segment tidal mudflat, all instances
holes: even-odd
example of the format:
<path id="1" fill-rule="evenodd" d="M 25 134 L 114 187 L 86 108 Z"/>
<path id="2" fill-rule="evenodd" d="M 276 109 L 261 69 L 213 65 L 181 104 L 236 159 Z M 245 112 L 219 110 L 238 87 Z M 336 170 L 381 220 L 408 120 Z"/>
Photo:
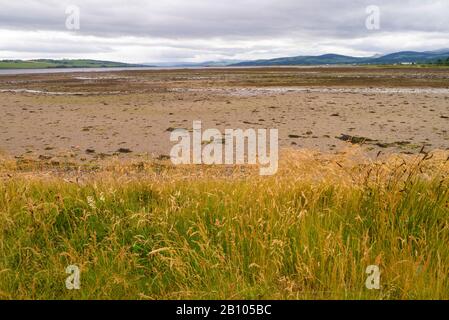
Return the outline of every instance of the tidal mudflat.
<path id="1" fill-rule="evenodd" d="M 218 129 L 233 128 L 278 128 L 280 137 L 280 147 L 298 149 L 304 148 L 327 152 L 337 152 L 350 143 L 362 143 L 367 151 L 375 154 L 379 152 L 418 153 L 423 146 L 428 150 L 449 148 L 449 70 L 432 68 L 328 67 L 314 68 L 303 67 L 299 68 L 278 68 L 120 71 L 103 73 L 33 74 L 0 77 L 0 147 L 3 153 L 20 158 L 89 161 L 110 157 L 161 157 L 170 152 L 169 128 L 191 129 L 193 120 L 201 120 L 205 127 Z M 118 150 L 129 150 L 125 154 Z"/>

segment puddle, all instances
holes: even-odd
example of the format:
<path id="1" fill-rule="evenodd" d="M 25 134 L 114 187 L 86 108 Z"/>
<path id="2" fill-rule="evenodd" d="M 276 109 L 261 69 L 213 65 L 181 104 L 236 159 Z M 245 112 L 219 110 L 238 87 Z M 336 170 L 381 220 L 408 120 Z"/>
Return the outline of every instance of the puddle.
<path id="1" fill-rule="evenodd" d="M 90 77 L 76 76 L 72 78 L 78 80 L 116 80 L 127 79 L 127 77 L 110 76 L 100 77 Z"/>
<path id="2" fill-rule="evenodd" d="M 0 93 L 28 93 L 32 94 L 53 95 L 62 95 L 60 96 L 67 95 L 67 96 L 74 95 L 80 96 L 107 94 L 118 94 L 122 93 L 120 91 L 108 92 L 54 92 L 38 90 L 22 89 L 0 89 Z"/>

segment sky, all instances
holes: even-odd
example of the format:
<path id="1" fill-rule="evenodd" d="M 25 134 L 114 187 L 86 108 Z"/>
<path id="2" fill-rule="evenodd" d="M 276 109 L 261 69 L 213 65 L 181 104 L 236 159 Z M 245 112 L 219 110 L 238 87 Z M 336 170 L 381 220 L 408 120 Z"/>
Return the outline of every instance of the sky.
<path id="1" fill-rule="evenodd" d="M 449 0 L 307 0 L 139 0 L 0 0 L 0 59 L 73 58 L 83 58 L 137 63 L 166 62 L 197 62 L 217 60 L 249 60 L 304 55 L 314 55 L 333 53 L 357 56 L 369 56 L 407 50 L 425 51 L 449 48 Z"/>

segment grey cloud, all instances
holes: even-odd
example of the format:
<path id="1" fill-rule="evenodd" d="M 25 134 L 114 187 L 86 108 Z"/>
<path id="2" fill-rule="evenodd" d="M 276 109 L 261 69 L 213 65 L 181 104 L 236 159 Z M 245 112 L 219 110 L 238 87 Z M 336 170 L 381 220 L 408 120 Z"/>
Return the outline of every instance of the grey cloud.
<path id="1" fill-rule="evenodd" d="M 17 32 L 59 32 L 67 34 L 67 40 L 61 39 L 52 46 L 51 39 L 46 40 L 38 39 L 27 44 L 16 42 L 8 44 L 0 39 L 0 50 L 23 52 L 43 52 L 68 53 L 99 52 L 104 53 L 122 50 L 124 46 L 139 46 L 141 51 L 154 52 L 153 56 L 193 58 L 200 55 L 247 56 L 252 54 L 281 56 L 285 54 L 308 52 L 309 49 L 317 53 L 323 48 L 334 48 L 339 52 L 355 51 L 367 54 L 374 52 L 384 52 L 390 50 L 390 44 L 396 45 L 399 51 L 401 45 L 405 48 L 434 48 L 447 42 L 449 31 L 449 1 L 433 0 L 355 0 L 351 1 L 333 0 L 309 1 L 299 0 L 230 0 L 226 1 L 204 0 L 151 0 L 147 1 L 131 0 L 99 0 L 95 1 L 81 0 L 24 0 L 18 1 L 0 0 L 0 30 L 11 30 Z M 77 5 L 81 11 L 81 30 L 74 32 L 65 29 L 66 9 L 67 5 Z M 378 5 L 381 11 L 381 30 L 369 31 L 365 27 L 367 5 Z M 95 37 L 95 42 L 82 41 L 78 44 L 73 42 L 90 36 Z M 276 42 L 280 47 L 274 47 L 265 41 Z M 397 36 L 394 40 L 388 40 L 390 36 Z M 277 39 L 285 39 L 281 44 Z M 43 41 L 46 45 L 38 45 Z"/>
<path id="2" fill-rule="evenodd" d="M 75 0 L 69 1 L 19 1 L 1 0 L 0 27 L 22 29 L 64 31 L 65 21 L 65 7 L 73 4 L 80 7 L 82 26 L 81 33 L 93 35 L 110 36 L 123 36 L 128 35 L 170 38 L 247 37 L 285 36 L 292 34 L 303 34 L 342 37 L 366 35 L 365 21 L 366 17 L 365 8 L 369 5 L 377 5 L 381 8 L 382 18 L 382 29 L 386 31 L 449 31 L 449 2 L 433 0 L 367 0 L 345 1 L 334 0 L 316 1 L 286 0 L 258 0 L 220 1 L 206 0 L 124 1 L 120 0 L 98 1 Z"/>

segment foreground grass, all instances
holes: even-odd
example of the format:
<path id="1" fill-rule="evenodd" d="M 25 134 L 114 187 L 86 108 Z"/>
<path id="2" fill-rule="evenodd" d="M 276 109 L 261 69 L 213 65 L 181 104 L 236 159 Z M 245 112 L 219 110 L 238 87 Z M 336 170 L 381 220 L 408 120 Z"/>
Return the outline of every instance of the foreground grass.
<path id="1" fill-rule="evenodd" d="M 113 163 L 90 171 L 50 168 L 3 161 L 0 174 L 0 299 L 346 299 L 449 299 L 449 166 L 446 153 L 415 157 L 393 156 L 383 161 L 362 160 L 351 154 L 329 156 L 299 152 L 283 155 L 279 174 L 270 178 L 257 176 L 256 168 L 173 167 L 162 163 Z M 66 267 L 73 264 L 81 268 L 81 290 L 70 291 L 65 288 Z M 370 265 L 378 265 L 381 270 L 381 290 L 367 290 L 365 269 Z"/>

